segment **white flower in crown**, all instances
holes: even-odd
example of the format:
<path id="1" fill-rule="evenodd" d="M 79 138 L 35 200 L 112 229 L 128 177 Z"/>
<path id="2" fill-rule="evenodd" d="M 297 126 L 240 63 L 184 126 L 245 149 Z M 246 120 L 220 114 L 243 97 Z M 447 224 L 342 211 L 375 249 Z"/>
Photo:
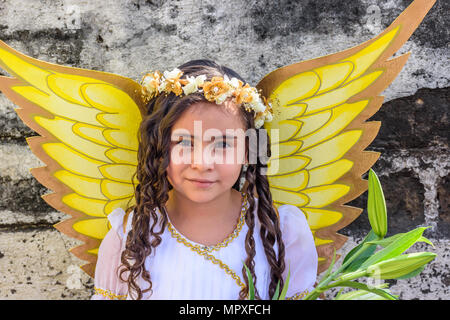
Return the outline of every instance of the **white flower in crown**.
<path id="1" fill-rule="evenodd" d="M 198 87 L 202 85 L 206 79 L 207 78 L 206 75 L 201 75 L 196 77 L 188 76 L 186 80 L 189 81 L 187 82 L 189 83 L 184 86 L 183 87 L 183 91 L 185 95 L 198 91 Z"/>
<path id="2" fill-rule="evenodd" d="M 271 113 L 269 112 L 268 111 L 265 115 L 265 121 L 270 122 L 273 120 L 273 117 Z"/>
<path id="3" fill-rule="evenodd" d="M 239 80 L 237 78 L 233 77 L 230 79 L 225 73 L 223 82 L 227 84 L 233 88 L 234 89 L 235 89 L 239 87 Z"/>
<path id="4" fill-rule="evenodd" d="M 161 76 L 161 75 L 158 71 L 154 71 L 156 72 L 146 74 L 143 78 L 141 82 L 142 87 L 146 90 L 149 95 L 152 96 L 157 91 L 160 84 Z"/>
<path id="5" fill-rule="evenodd" d="M 163 92 L 165 90 L 167 83 L 168 82 L 166 82 L 164 77 L 162 77 L 160 84 L 157 89 L 159 93 Z"/>
<path id="6" fill-rule="evenodd" d="M 164 71 L 164 73 L 163 74 L 165 79 L 169 80 L 176 79 L 182 76 L 182 71 L 177 68 L 174 68 L 173 70 L 169 72 L 170 71 Z"/>
<path id="7" fill-rule="evenodd" d="M 249 103 L 251 108 L 252 109 L 257 113 L 264 112 L 266 108 L 266 107 L 262 101 L 261 100 L 259 95 L 256 90 L 251 90 L 250 95 L 252 97 L 252 101 Z"/>
<path id="8" fill-rule="evenodd" d="M 232 96 L 232 91 L 230 90 L 225 93 L 221 95 L 217 98 L 216 97 L 216 102 L 217 104 L 221 104 L 228 98 Z"/>
<path id="9" fill-rule="evenodd" d="M 260 118 L 255 118 L 254 124 L 255 122 L 255 128 L 259 128 L 263 126 L 265 121 L 264 122 L 264 118 L 258 117 Z"/>
<path id="10" fill-rule="evenodd" d="M 176 92 L 177 91 L 180 91 L 181 94 L 181 86 L 179 83 L 179 78 L 182 76 L 183 72 L 177 68 L 175 68 L 171 71 L 164 71 L 163 75 L 161 79 L 160 85 L 158 86 L 158 90 L 160 93 L 167 90 L 168 92 L 173 91 Z M 174 91 L 175 86 L 178 90 Z"/>

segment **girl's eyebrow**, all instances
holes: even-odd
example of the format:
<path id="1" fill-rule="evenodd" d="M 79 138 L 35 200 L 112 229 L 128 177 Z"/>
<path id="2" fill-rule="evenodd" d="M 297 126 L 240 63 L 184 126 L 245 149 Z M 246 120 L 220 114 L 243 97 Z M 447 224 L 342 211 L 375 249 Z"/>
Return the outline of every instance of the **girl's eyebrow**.
<path id="1" fill-rule="evenodd" d="M 231 139 L 235 139 L 239 138 L 236 136 L 232 136 L 224 134 L 225 135 L 219 136 L 211 136 L 215 138 L 215 140 L 222 138 L 224 140 Z M 176 138 L 183 137 L 187 137 L 192 139 L 196 139 L 195 138 L 193 135 L 181 134 L 175 134 L 171 137 Z"/>

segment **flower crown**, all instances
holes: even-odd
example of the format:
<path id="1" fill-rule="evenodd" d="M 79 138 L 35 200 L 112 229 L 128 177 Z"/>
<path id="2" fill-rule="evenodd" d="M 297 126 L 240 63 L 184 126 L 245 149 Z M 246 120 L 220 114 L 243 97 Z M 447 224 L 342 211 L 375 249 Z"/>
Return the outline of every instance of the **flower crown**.
<path id="1" fill-rule="evenodd" d="M 265 97 L 259 94 L 257 89 L 246 84 L 234 77 L 230 79 L 226 74 L 224 77 L 213 77 L 210 81 L 206 81 L 207 75 L 200 75 L 196 77 L 189 76 L 185 79 L 180 79 L 184 72 L 176 68 L 171 71 L 164 71 L 163 75 L 160 71 L 155 71 L 144 75 L 141 81 L 142 93 L 147 101 L 163 92 L 169 93 L 172 92 L 178 96 L 183 93 L 186 95 L 196 92 L 203 92 L 206 99 L 211 102 L 215 102 L 220 105 L 228 98 L 232 96 L 233 100 L 236 104 L 242 104 L 247 111 L 253 110 L 255 114 L 255 127 L 260 128 L 266 122 L 272 121 L 272 107 Z"/>

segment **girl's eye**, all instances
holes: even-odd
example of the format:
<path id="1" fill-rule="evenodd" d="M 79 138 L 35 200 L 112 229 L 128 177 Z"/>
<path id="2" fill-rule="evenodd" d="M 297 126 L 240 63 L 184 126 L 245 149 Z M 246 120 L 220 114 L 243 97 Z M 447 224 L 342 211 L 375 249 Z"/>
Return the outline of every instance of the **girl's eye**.
<path id="1" fill-rule="evenodd" d="M 215 144 L 217 146 L 215 147 L 222 148 L 226 148 L 231 147 L 231 145 L 227 143 L 225 142 L 227 141 L 220 141 Z"/>
<path id="2" fill-rule="evenodd" d="M 177 143 L 183 145 L 181 146 L 191 147 L 192 145 L 192 144 L 191 140 L 188 140 L 184 139 L 180 141 Z"/>

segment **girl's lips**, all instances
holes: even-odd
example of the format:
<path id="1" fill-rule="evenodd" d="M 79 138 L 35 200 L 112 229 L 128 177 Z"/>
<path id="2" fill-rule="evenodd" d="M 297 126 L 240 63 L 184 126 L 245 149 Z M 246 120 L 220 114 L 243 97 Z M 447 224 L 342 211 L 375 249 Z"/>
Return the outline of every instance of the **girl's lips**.
<path id="1" fill-rule="evenodd" d="M 193 184 L 198 187 L 205 188 L 210 186 L 215 183 L 214 181 L 204 180 L 196 180 L 186 179 L 189 181 Z"/>

